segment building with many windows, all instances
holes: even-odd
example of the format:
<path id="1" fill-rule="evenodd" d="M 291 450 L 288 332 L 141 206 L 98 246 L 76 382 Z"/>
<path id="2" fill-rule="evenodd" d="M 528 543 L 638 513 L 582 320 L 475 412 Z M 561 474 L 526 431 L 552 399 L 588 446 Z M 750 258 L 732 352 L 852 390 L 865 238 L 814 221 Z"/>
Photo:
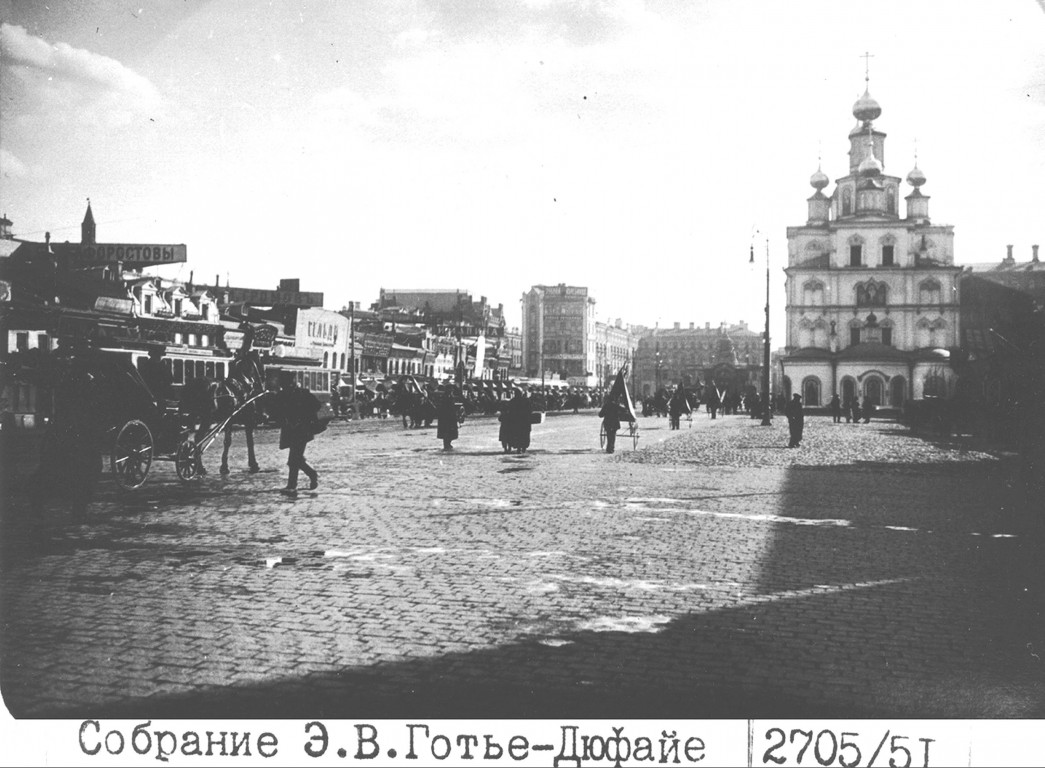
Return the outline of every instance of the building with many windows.
<path id="1" fill-rule="evenodd" d="M 954 374 L 949 365 L 949 350 L 959 345 L 959 267 L 954 265 L 953 226 L 931 223 L 927 197 L 921 190 L 927 178 L 915 163 L 905 180 L 910 187 L 903 218 L 898 212 L 901 178 L 885 174 L 885 134 L 873 125 L 882 110 L 867 90 L 852 108 L 857 121 L 849 135 L 849 168 L 829 196 L 823 192 L 831 180 L 818 168 L 809 181 L 815 192 L 808 200 L 807 223 L 787 228 L 788 262 L 786 272 L 786 349 L 782 360 L 784 393 L 799 392 L 807 406 L 824 405 L 837 393 L 844 401 L 854 396 L 877 406 L 900 407 L 907 399 L 949 395 L 954 389 Z"/>
<path id="2" fill-rule="evenodd" d="M 599 323 L 595 317 L 595 299 L 589 296 L 587 287 L 559 284 L 554 286 L 536 285 L 522 296 L 522 362 L 524 375 L 531 378 L 566 380 L 572 384 L 596 387 L 610 383 L 617 370 L 632 359 L 638 341 L 631 328 L 618 319 L 611 323 Z"/>
<path id="3" fill-rule="evenodd" d="M 692 321 L 686 329 L 676 322 L 672 328 L 647 329 L 638 342 L 633 373 L 635 391 L 644 397 L 654 394 L 661 389 L 681 383 L 688 389 L 698 389 L 712 381 L 720 391 L 744 395 L 750 386 L 758 387 L 762 368 L 762 334 L 749 329 L 745 321 L 734 325 L 721 324 L 713 328 L 709 323 L 697 328 Z"/>

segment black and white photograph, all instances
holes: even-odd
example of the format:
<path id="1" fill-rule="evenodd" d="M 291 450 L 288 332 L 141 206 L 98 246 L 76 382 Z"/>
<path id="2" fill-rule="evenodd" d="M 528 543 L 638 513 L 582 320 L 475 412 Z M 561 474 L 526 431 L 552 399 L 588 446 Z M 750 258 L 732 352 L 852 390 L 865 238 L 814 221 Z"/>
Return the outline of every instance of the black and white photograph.
<path id="1" fill-rule="evenodd" d="M 343 0 L 0 0 L 0 765 L 302 764 L 749 765 L 1039 765 L 1045 699 L 1045 281 L 1045 0 Z"/>

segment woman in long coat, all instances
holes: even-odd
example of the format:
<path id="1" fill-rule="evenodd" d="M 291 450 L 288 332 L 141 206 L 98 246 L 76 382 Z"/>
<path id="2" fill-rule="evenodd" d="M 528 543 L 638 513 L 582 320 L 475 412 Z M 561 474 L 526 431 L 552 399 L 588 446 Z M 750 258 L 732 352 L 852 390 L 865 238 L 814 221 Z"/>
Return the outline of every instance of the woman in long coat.
<path id="1" fill-rule="evenodd" d="M 452 451 L 452 441 L 457 439 L 459 435 L 458 425 L 459 421 L 459 413 L 455 394 L 452 389 L 448 389 L 440 400 L 437 410 L 437 437 L 443 441 L 443 451 Z"/>
<path id="2" fill-rule="evenodd" d="M 529 399 L 521 389 L 516 389 L 513 399 L 506 405 L 501 417 L 501 424 L 499 432 L 499 438 L 505 453 L 515 450 L 520 453 L 526 451 L 530 445 L 532 408 Z"/>

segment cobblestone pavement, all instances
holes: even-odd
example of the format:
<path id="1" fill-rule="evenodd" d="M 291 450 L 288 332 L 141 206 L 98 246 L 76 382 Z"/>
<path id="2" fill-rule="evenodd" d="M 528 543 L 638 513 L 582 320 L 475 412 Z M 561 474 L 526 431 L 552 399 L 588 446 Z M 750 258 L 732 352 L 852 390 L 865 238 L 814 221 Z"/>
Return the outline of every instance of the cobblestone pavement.
<path id="1" fill-rule="evenodd" d="M 241 443 L 234 448 L 234 474 L 222 480 L 212 448 L 209 475 L 197 485 L 181 487 L 170 465 L 156 465 L 144 489 L 121 497 L 105 482 L 87 525 L 72 525 L 56 505 L 32 528 L 20 493 L 5 499 L 0 687 L 15 717 L 612 717 L 875 717 L 1045 717 L 1040 533 L 1012 508 L 1012 459 L 956 442 L 929 442 L 890 422 L 853 426 L 810 417 L 801 449 L 788 450 L 784 419 L 767 428 L 745 417 L 696 418 L 674 433 L 663 419 L 642 419 L 640 448 L 608 456 L 597 449 L 598 418 L 591 414 L 552 416 L 535 428 L 531 453 L 503 456 L 494 419 L 468 420 L 452 453 L 442 453 L 433 429 L 405 430 L 391 422 L 336 423 L 309 448 L 321 487 L 289 500 L 278 493 L 286 471 L 272 431 L 259 436 L 260 475 L 248 475 Z"/>

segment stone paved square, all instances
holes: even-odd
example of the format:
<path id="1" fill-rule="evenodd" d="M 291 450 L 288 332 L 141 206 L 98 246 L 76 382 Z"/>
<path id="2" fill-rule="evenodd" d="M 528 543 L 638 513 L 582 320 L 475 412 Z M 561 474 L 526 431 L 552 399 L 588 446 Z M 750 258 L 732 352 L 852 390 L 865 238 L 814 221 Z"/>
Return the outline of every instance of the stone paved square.
<path id="1" fill-rule="evenodd" d="M 286 460 L 270 430 L 258 439 L 262 473 L 248 475 L 242 455 L 226 480 L 213 471 L 197 484 L 182 486 L 169 467 L 158 465 L 145 488 L 126 495 L 104 482 L 87 524 L 74 526 L 56 505 L 36 528 L 25 525 L 26 501 L 14 487 L 6 495 L 2 583 L 2 692 L 15 717 L 655 717 L 815 717 L 1024 718 L 1045 716 L 1040 531 L 1018 507 L 1013 458 L 960 440 L 926 440 L 890 420 L 855 426 L 810 416 L 802 448 L 790 451 L 782 418 L 769 428 L 741 415 L 709 420 L 702 413 L 674 433 L 664 419 L 642 418 L 639 447 L 609 456 L 599 451 L 597 416 L 559 414 L 536 427 L 526 455 L 502 455 L 494 419 L 468 419 L 452 452 L 443 453 L 432 429 L 405 430 L 393 421 L 337 422 L 309 448 L 321 487 L 290 500 L 281 495 Z"/>

